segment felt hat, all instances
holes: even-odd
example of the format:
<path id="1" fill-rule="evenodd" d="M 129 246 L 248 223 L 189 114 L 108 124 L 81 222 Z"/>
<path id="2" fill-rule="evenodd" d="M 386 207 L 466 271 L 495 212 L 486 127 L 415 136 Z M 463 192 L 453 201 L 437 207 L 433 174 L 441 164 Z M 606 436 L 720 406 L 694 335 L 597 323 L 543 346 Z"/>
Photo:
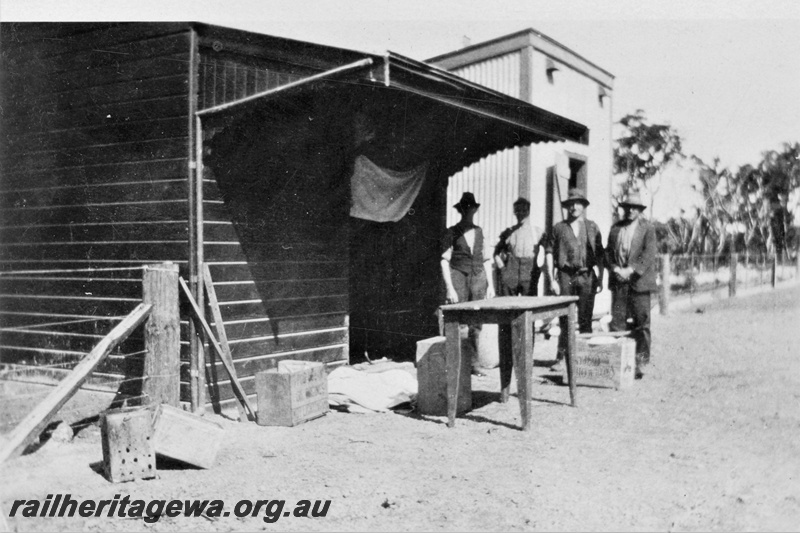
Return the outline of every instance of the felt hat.
<path id="1" fill-rule="evenodd" d="M 453 206 L 457 209 L 464 209 L 470 207 L 480 207 L 481 204 L 477 203 L 474 196 L 472 192 L 464 192 L 459 202 Z"/>
<path id="2" fill-rule="evenodd" d="M 568 205 L 574 202 L 578 202 L 583 204 L 584 206 L 588 206 L 590 203 L 585 197 L 584 193 L 579 189 L 573 188 L 568 191 L 568 198 L 562 201 L 562 205 Z"/>
<path id="3" fill-rule="evenodd" d="M 622 207 L 639 207 L 646 210 L 646 205 L 642 201 L 640 196 L 638 192 L 633 192 L 627 194 L 618 204 Z"/>

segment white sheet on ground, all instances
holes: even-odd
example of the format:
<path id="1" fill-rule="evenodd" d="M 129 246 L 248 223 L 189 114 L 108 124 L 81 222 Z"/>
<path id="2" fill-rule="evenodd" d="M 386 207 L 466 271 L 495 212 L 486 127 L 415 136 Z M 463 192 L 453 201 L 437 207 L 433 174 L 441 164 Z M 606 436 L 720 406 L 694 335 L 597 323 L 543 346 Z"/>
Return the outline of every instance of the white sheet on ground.
<path id="1" fill-rule="evenodd" d="M 334 406 L 346 406 L 350 410 L 356 412 L 382 412 L 401 404 L 411 401 L 416 398 L 418 387 L 416 379 L 406 370 L 395 369 L 372 373 L 358 370 L 347 366 L 334 369 L 328 376 L 328 387 L 329 403 Z"/>

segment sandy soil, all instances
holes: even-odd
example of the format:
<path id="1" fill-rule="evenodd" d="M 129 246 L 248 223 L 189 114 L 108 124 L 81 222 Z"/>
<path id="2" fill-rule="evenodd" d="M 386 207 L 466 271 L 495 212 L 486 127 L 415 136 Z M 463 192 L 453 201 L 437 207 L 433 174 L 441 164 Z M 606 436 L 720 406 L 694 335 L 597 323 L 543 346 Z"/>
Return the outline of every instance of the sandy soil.
<path id="1" fill-rule="evenodd" d="M 102 457 L 98 429 L 89 426 L 68 443 L 49 442 L 37 451 L 0 466 L 0 500 L 7 513 L 14 499 L 44 498 L 53 493 L 70 493 L 74 499 L 111 499 L 116 493 L 142 499 L 223 499 L 230 509 L 238 499 L 284 499 L 289 511 L 299 499 L 332 500 L 326 518 L 284 517 L 266 524 L 261 517 L 163 518 L 151 525 L 135 518 L 11 518 L 8 525 L 14 531 L 180 531 L 401 531 L 750 530 L 800 530 L 800 287 L 691 307 L 667 317 L 654 317 L 654 360 L 645 378 L 626 391 L 579 387 L 579 408 L 568 407 L 568 388 L 555 384 L 536 386 L 533 432 L 520 432 L 517 398 L 498 404 L 499 377 L 496 370 L 473 382 L 477 407 L 448 430 L 442 418 L 393 413 L 365 415 L 334 413 L 294 428 L 270 428 L 222 420 L 227 431 L 217 467 L 207 470 L 173 468 L 160 470 L 158 479 L 112 485 L 95 470 Z M 554 342 L 537 339 L 536 357 L 548 357 Z M 543 361 L 535 370 L 544 376 L 548 370 Z"/>

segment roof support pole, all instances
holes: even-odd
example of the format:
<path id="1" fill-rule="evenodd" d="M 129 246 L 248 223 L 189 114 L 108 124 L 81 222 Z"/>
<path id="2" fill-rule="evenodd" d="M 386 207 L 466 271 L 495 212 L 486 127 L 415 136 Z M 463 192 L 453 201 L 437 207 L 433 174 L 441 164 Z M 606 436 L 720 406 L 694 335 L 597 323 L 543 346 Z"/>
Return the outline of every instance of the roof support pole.
<path id="1" fill-rule="evenodd" d="M 189 137 L 188 141 L 189 225 L 189 280 L 195 301 L 203 308 L 204 302 L 203 285 L 200 281 L 200 273 L 204 263 L 203 238 L 202 129 L 201 121 L 196 115 L 198 103 L 199 47 L 196 31 L 192 29 L 190 35 L 189 101 L 188 118 Z M 192 412 L 203 412 L 205 404 L 205 346 L 198 336 L 195 324 L 191 320 L 189 324 L 190 360 L 190 404 Z"/>
<path id="2" fill-rule="evenodd" d="M 225 103 L 214 107 L 204 109 L 196 112 L 197 117 L 208 116 L 250 102 L 278 93 L 313 82 L 332 77 L 336 75 L 370 66 L 374 63 L 371 58 L 366 58 L 361 60 L 325 71 L 299 80 L 264 91 L 230 102 Z"/>

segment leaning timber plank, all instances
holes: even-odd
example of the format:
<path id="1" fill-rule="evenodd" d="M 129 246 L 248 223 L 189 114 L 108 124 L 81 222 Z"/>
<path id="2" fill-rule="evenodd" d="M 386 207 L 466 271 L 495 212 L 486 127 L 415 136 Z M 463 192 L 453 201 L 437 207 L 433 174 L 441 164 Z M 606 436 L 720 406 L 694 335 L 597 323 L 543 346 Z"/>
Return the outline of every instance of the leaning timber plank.
<path id="1" fill-rule="evenodd" d="M 208 323 L 203 317 L 202 312 L 193 297 L 189 288 L 184 279 L 180 276 L 179 281 L 186 297 L 192 307 L 193 313 L 192 318 L 197 322 L 199 327 L 205 334 L 209 342 L 217 353 L 222 361 L 225 368 L 231 378 L 235 392 L 254 420 L 255 420 L 255 412 L 248 400 L 246 394 L 242 388 L 236 376 L 236 372 L 231 364 L 226 360 L 222 349 L 216 339 Z"/>
<path id="2" fill-rule="evenodd" d="M 104 338 L 96 346 L 52 392 L 10 433 L 7 441 L 0 451 L 0 464 L 9 458 L 20 454 L 27 446 L 47 425 L 60 408 L 71 398 L 81 385 L 105 357 L 138 326 L 149 316 L 151 309 L 150 304 L 140 304 Z"/>
<path id="3" fill-rule="evenodd" d="M 232 356 L 223 320 L 219 306 L 210 270 L 208 265 L 203 265 L 203 275 L 206 291 L 208 298 L 208 304 L 211 310 L 218 338 L 227 363 L 230 367 L 232 371 L 231 379 L 238 379 L 235 368 L 233 364 Z M 239 411 L 240 421 L 247 419 L 247 414 L 243 406 L 240 402 L 237 406 Z"/>

